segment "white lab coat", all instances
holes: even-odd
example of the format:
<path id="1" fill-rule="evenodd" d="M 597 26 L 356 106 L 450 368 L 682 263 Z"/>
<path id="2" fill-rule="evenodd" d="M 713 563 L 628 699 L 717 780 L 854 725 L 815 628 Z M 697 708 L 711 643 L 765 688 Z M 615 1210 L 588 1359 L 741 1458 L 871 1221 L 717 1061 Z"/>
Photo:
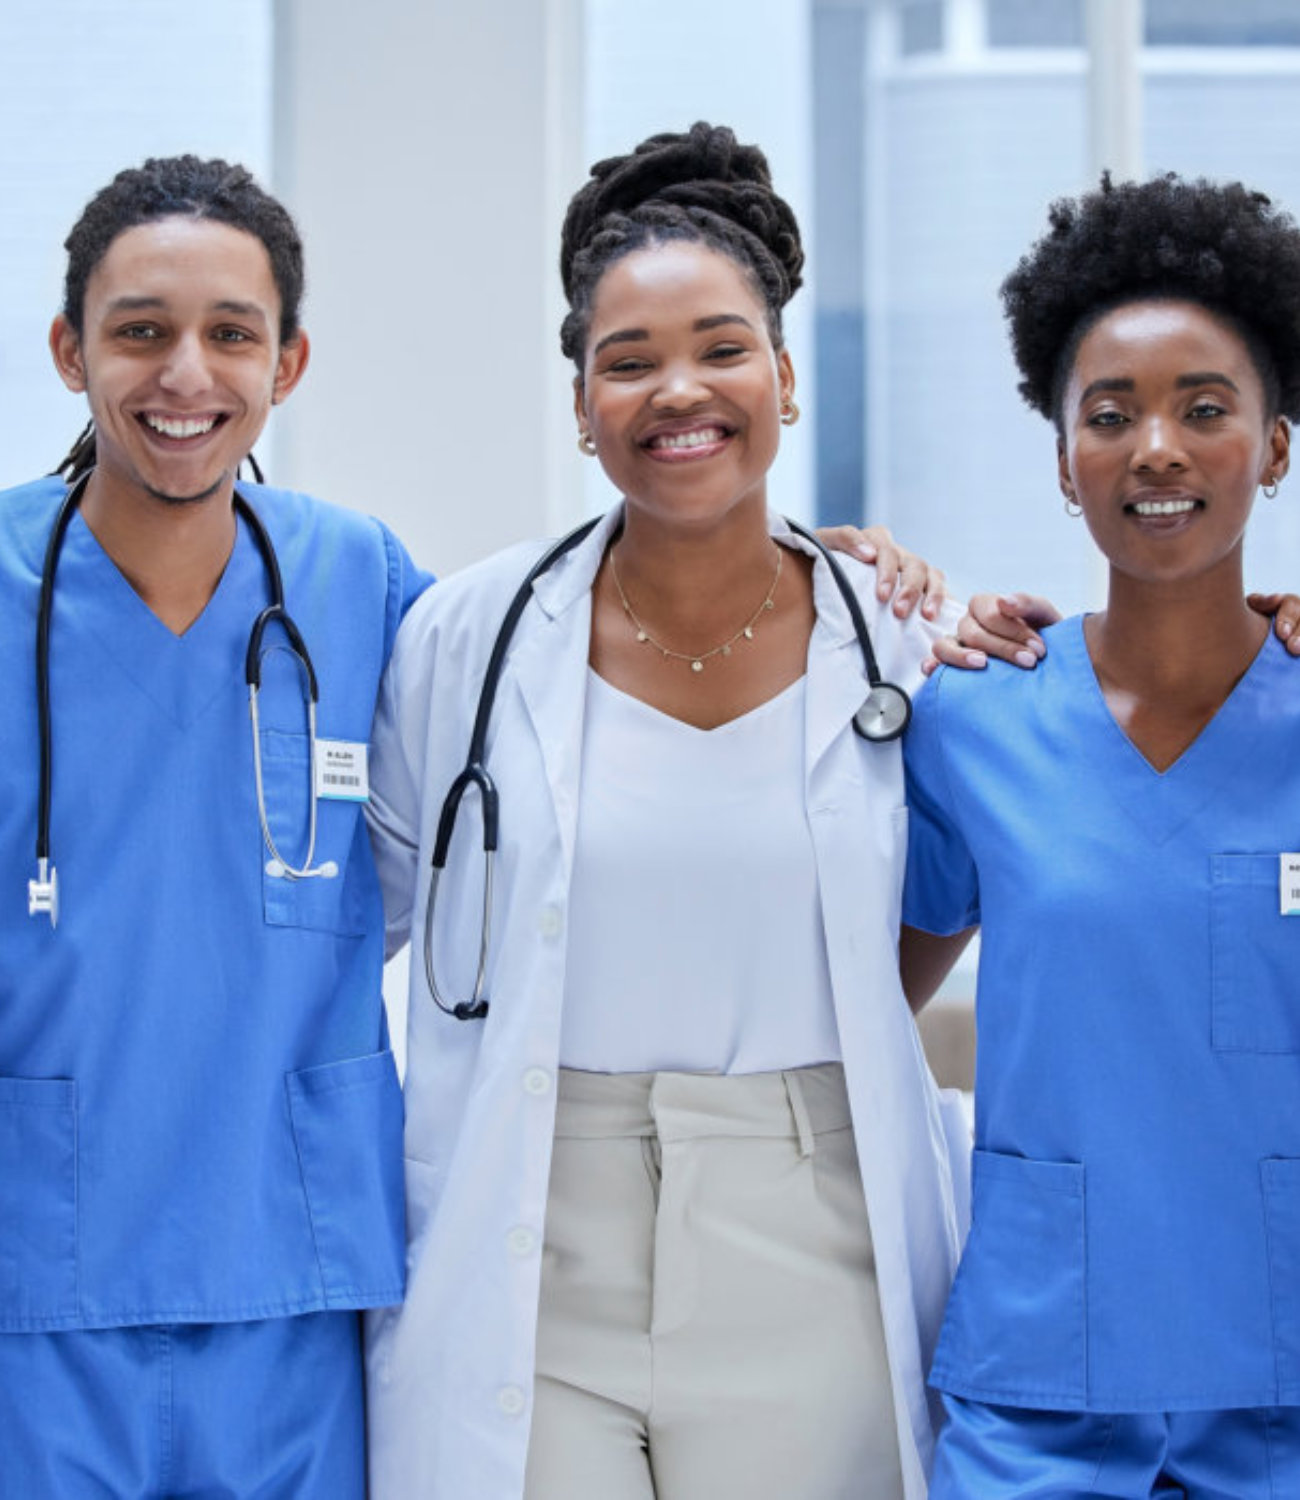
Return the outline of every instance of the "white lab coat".
<path id="1" fill-rule="evenodd" d="M 409 1259 L 406 1303 L 371 1316 L 368 1349 L 370 1469 L 373 1500 L 520 1500 L 528 1442 L 540 1263 L 552 1141 L 567 941 L 567 896 L 576 827 L 593 579 L 618 512 L 536 584 L 506 664 L 492 717 L 487 763 L 501 794 L 501 823 L 486 990 L 492 1008 L 486 1021 L 460 1022 L 435 1010 L 425 984 L 421 946 L 430 854 L 442 797 L 463 764 L 486 661 L 511 596 L 541 550 L 536 544 L 513 549 L 432 588 L 412 609 L 402 627 L 381 698 L 372 753 L 372 821 L 388 913 L 390 950 L 412 938 L 406 1118 Z M 873 1236 L 908 1500 L 925 1496 L 936 1410 L 923 1383 L 964 1234 L 964 1124 L 934 1086 L 898 981 L 896 949 L 907 828 L 900 744 L 872 745 L 853 733 L 850 719 L 864 699 L 863 661 L 846 609 L 823 560 L 813 571 L 817 620 L 809 646 L 806 700 L 806 791 L 841 1045 Z M 483 880 L 477 793 L 468 793 L 439 891 L 434 950 L 439 986 L 459 1000 L 470 993 L 478 959 Z M 863 604 L 883 676 L 913 689 L 933 628 L 915 618 L 901 624 L 874 599 L 874 572 L 845 559 Z M 774 516 L 772 531 L 797 548 L 811 551 Z"/>

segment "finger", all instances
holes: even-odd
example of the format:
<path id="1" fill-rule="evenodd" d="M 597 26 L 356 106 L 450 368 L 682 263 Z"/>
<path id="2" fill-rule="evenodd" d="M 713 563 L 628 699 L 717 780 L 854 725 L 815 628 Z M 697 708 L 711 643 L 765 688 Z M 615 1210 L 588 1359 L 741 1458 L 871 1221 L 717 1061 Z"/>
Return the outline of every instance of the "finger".
<path id="1" fill-rule="evenodd" d="M 978 670 L 986 667 L 988 658 L 985 652 L 966 647 L 953 636 L 943 636 L 934 642 L 931 648 L 936 665 L 940 663 L 964 669 Z"/>
<path id="2" fill-rule="evenodd" d="M 1032 627 L 1041 628 L 1059 621 L 1063 617 L 1051 601 L 1039 596 L 1021 593 L 997 596 L 998 609 L 1006 617 L 1019 619 Z"/>
<path id="3" fill-rule="evenodd" d="M 1021 648 L 1033 653 L 1037 659 L 1046 654 L 1046 648 L 1039 634 L 1020 618 L 1018 605 L 1012 597 L 981 594 L 973 597 L 968 605 L 968 611 L 959 623 L 957 633 L 963 643 L 1008 659 L 1006 647 Z"/>
<path id="4" fill-rule="evenodd" d="M 927 565 L 927 577 L 924 589 L 922 612 L 925 618 L 933 620 L 937 618 L 947 598 L 946 577 L 942 569 Z"/>
<path id="5" fill-rule="evenodd" d="M 1300 655 L 1300 597 L 1289 593 L 1249 594 L 1247 600 L 1251 608 L 1264 615 L 1272 617 L 1274 630 L 1278 637 L 1285 642 L 1292 653 Z"/>
<path id="6" fill-rule="evenodd" d="M 873 563 L 876 559 L 876 547 L 871 538 L 871 532 L 865 529 L 846 524 L 833 527 L 818 528 L 815 535 L 828 549 L 859 557 L 864 562 Z"/>

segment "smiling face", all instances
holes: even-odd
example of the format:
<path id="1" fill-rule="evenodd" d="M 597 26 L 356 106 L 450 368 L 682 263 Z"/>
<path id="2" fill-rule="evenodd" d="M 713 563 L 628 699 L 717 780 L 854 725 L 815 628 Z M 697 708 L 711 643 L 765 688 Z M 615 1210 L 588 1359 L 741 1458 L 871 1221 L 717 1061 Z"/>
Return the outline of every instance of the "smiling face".
<path id="1" fill-rule="evenodd" d="M 304 371 L 308 349 L 305 334 L 280 344 L 280 299 L 265 246 L 252 234 L 212 220 L 172 217 L 135 226 L 117 235 L 87 281 L 81 337 L 61 314 L 51 328 L 51 348 L 61 376 L 69 389 L 87 394 L 96 430 L 97 467 L 94 481 L 101 504 L 125 493 L 177 504 L 230 493 L 237 467 L 258 438 L 272 404 L 287 395 Z"/>
<path id="2" fill-rule="evenodd" d="M 591 432 L 603 468 L 628 501 L 628 507 L 674 526 L 709 527 L 743 506 L 766 509 L 766 476 L 778 450 L 781 402 L 793 394 L 794 376 L 788 353 L 773 348 L 764 307 L 745 271 L 728 256 L 694 241 L 670 241 L 625 255 L 603 274 L 594 296 L 583 375 L 575 384 L 579 428 Z"/>
<path id="3" fill-rule="evenodd" d="M 1240 569 L 1241 542 L 1258 486 L 1286 474 L 1290 434 L 1285 422 L 1267 409 L 1262 381 L 1243 338 L 1226 322 L 1197 303 L 1153 299 L 1122 305 L 1098 320 L 1081 341 L 1063 397 L 1059 468 L 1062 493 L 1082 506 L 1088 527 L 1115 573 L 1153 582 L 1182 581 L 1225 567 Z"/>

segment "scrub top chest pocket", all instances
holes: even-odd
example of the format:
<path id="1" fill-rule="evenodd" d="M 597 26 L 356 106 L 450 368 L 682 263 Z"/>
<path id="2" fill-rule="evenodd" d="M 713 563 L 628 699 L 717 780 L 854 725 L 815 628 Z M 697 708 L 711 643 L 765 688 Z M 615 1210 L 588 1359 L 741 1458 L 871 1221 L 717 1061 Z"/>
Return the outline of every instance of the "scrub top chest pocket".
<path id="1" fill-rule="evenodd" d="M 264 726 L 260 731 L 263 794 L 266 819 L 278 849 L 291 861 L 300 860 L 308 847 L 313 797 L 316 804 L 316 835 L 313 864 L 326 873 L 296 879 L 284 873 L 284 865 L 273 857 L 259 829 L 257 849 L 261 866 L 264 916 L 268 924 L 361 936 L 365 923 L 364 905 L 356 881 L 349 878 L 353 843 L 366 836 L 361 816 L 363 786 L 351 777 L 364 777 L 364 743 L 317 740 L 317 785 L 327 786 L 322 796 L 313 784 L 309 735 Z M 348 745 L 354 753 L 345 767 L 338 759 L 337 745 Z M 347 783 L 325 784 L 326 774 L 337 778 L 347 774 Z"/>
<path id="2" fill-rule="evenodd" d="M 1300 1053 L 1300 911 L 1282 914 L 1288 904 L 1285 880 L 1287 855 L 1272 854 L 1218 854 L 1211 856 L 1211 927 L 1212 1045 L 1217 1052 Z"/>

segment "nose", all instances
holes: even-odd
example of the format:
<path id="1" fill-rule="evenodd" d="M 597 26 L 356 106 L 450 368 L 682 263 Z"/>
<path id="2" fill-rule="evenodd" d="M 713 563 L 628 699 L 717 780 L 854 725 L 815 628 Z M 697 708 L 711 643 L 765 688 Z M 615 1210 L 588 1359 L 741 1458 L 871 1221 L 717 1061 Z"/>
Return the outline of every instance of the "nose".
<path id="1" fill-rule="evenodd" d="M 709 399 L 710 390 L 691 361 L 674 361 L 664 367 L 651 399 L 654 407 L 665 410 L 683 410 L 700 404 Z"/>
<path id="2" fill-rule="evenodd" d="M 161 388 L 179 397 L 192 398 L 205 392 L 211 384 L 204 344 L 199 334 L 185 333 L 173 340 L 159 376 Z"/>
<path id="3" fill-rule="evenodd" d="M 1138 471 L 1156 473 L 1181 470 L 1186 464 L 1178 423 L 1171 417 L 1154 412 L 1137 423 L 1131 461 L 1132 467 Z"/>

